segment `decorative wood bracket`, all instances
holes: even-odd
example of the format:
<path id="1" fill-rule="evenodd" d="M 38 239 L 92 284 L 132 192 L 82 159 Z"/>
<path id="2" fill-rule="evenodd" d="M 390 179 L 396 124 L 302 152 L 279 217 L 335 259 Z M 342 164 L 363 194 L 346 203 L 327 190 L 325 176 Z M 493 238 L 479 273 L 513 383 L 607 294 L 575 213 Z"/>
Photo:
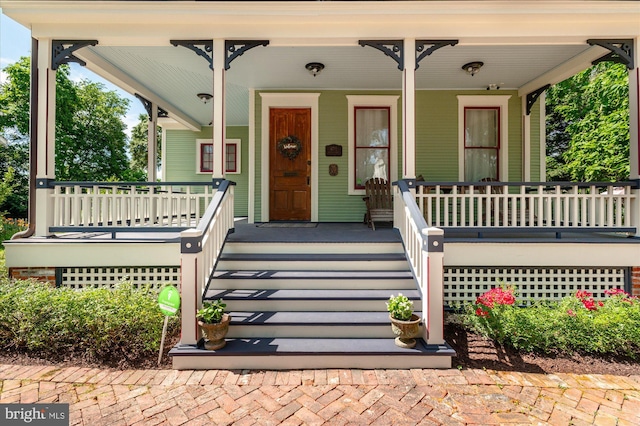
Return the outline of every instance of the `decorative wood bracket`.
<path id="1" fill-rule="evenodd" d="M 207 60 L 209 64 L 209 68 L 213 71 L 213 40 L 170 40 L 170 43 L 174 46 L 180 46 L 185 47 L 193 51 L 193 52 Z"/>
<path id="2" fill-rule="evenodd" d="M 454 46 L 459 43 L 459 40 L 416 40 L 416 58 L 415 69 L 417 70 L 419 67 L 419 62 L 423 60 L 425 57 L 430 55 L 437 50 L 446 46 Z M 429 49 L 425 49 L 426 45 L 430 45 Z"/>
<path id="3" fill-rule="evenodd" d="M 152 110 L 151 110 L 153 103 L 142 96 L 136 92 L 135 97 L 139 100 L 140 100 L 148 115 L 149 122 L 150 121 L 152 120 Z M 158 117 L 168 117 L 168 112 L 160 107 L 158 107 Z"/>
<path id="4" fill-rule="evenodd" d="M 542 94 L 543 93 L 550 87 L 550 84 L 547 84 L 534 91 L 527 94 L 526 99 L 526 115 L 530 115 L 533 105 Z"/>
<path id="5" fill-rule="evenodd" d="M 228 70 L 230 67 L 230 63 L 239 56 L 243 55 L 246 51 L 255 47 L 260 46 L 266 46 L 269 44 L 269 40 L 225 40 L 225 49 L 226 53 L 225 64 L 225 70 Z"/>
<path id="6" fill-rule="evenodd" d="M 78 63 L 82 66 L 86 66 L 86 62 L 75 56 L 73 53 L 82 48 L 88 46 L 94 46 L 98 44 L 98 40 L 52 40 L 52 47 L 51 70 L 57 70 L 60 65 L 66 64 L 72 62 Z"/>
<path id="7" fill-rule="evenodd" d="M 363 46 L 369 46 L 374 48 L 382 52 L 386 55 L 392 58 L 398 65 L 398 69 L 402 71 L 404 68 L 404 44 L 403 40 L 359 40 L 359 45 Z"/>
<path id="8" fill-rule="evenodd" d="M 609 50 L 609 53 L 592 62 L 594 65 L 599 63 L 608 61 L 623 64 L 630 70 L 634 69 L 634 39 L 590 39 L 586 41 L 590 45 L 597 45 Z"/>

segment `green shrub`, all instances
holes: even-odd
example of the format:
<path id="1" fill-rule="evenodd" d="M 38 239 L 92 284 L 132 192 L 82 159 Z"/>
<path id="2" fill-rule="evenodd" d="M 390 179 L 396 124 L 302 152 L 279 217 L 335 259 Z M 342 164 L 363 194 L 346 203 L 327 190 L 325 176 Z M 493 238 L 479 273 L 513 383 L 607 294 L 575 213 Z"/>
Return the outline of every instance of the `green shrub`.
<path id="1" fill-rule="evenodd" d="M 494 340 L 503 345 L 528 352 L 570 354 L 574 352 L 593 354 L 603 354 L 629 357 L 633 359 L 640 359 L 640 300 L 636 297 L 632 297 L 620 289 L 605 292 L 609 296 L 602 300 L 595 300 L 590 293 L 581 291 L 558 302 L 538 301 L 525 308 L 518 307 L 516 303 L 494 303 L 491 307 L 485 304 L 487 293 L 479 298 L 476 303 L 464 305 L 461 316 L 463 324 L 467 327 Z"/>
<path id="2" fill-rule="evenodd" d="M 0 284 L 0 350 L 13 351 L 52 360 L 80 359 L 110 365 L 135 365 L 157 356 L 161 339 L 163 316 L 158 307 L 156 292 L 148 289 L 137 290 L 129 283 L 121 283 L 114 289 L 98 289 L 76 290 L 52 287 L 38 282 L 22 281 L 10 282 L 3 280 Z M 170 322 L 170 334 L 175 332 L 179 323 L 175 319 Z"/>
<path id="3" fill-rule="evenodd" d="M 5 217 L 2 215 L 0 215 L 0 244 L 9 239 L 17 232 L 25 230 L 28 226 L 27 222 L 23 219 L 14 219 Z"/>

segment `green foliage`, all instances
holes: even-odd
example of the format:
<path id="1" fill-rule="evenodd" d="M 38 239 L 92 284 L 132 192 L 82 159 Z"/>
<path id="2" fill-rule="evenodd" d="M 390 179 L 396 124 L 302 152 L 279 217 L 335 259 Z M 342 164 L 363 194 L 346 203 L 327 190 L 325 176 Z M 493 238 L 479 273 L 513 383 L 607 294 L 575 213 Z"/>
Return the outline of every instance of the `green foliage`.
<path id="1" fill-rule="evenodd" d="M 592 181 L 619 181 L 629 179 L 629 115 L 628 92 L 628 73 L 624 65 L 606 62 L 597 65 L 570 78 L 554 86 L 547 91 L 547 145 L 549 178 L 557 180 Z"/>
<path id="2" fill-rule="evenodd" d="M 197 311 L 197 319 L 205 323 L 212 324 L 221 322 L 226 306 L 222 299 L 220 299 L 210 302 L 203 302 L 203 307 Z"/>
<path id="3" fill-rule="evenodd" d="M 56 180 L 88 181 L 129 180 L 142 175 L 130 169 L 127 155 L 128 143 L 123 120 L 130 102 L 113 91 L 107 91 L 103 85 L 85 80 L 76 83 L 70 79 L 69 66 L 63 65 L 56 72 Z M 0 86 L 0 135 L 7 143 L 0 143 L 0 173 L 5 174 L 11 166 L 15 171 L 16 188 L 0 207 L 0 211 L 8 211 L 12 217 L 27 217 L 29 150 L 30 58 L 24 57 L 3 69 L 8 78 Z"/>
<path id="4" fill-rule="evenodd" d="M 404 321 L 410 320 L 413 313 L 413 302 L 401 293 L 396 296 L 391 295 L 388 302 L 386 302 L 387 309 L 391 316 L 393 318 Z"/>
<path id="5" fill-rule="evenodd" d="M 106 91 L 102 84 L 83 80 L 75 84 L 76 103 L 66 111 L 67 118 L 57 118 L 57 123 L 65 130 L 57 133 L 56 154 L 56 178 L 60 180 L 83 181 L 95 181 L 119 180 L 128 169 L 126 127 L 122 120 L 127 112 L 129 101 L 119 97 L 115 91 Z"/>
<path id="6" fill-rule="evenodd" d="M 574 352 L 628 356 L 633 359 L 640 359 L 640 300 L 630 296 L 620 290 L 614 290 L 603 300 L 597 301 L 587 292 L 577 292 L 575 296 L 565 298 L 558 302 L 539 301 L 526 308 L 519 307 L 515 304 L 499 304 L 490 309 L 478 303 L 464 305 L 460 318 L 465 326 L 502 344 L 522 351 L 548 354 L 561 353 L 570 354 Z"/>
<path id="7" fill-rule="evenodd" d="M 0 285 L 0 349 L 4 351 L 14 351 L 53 360 L 80 358 L 90 362 L 97 362 L 110 365 L 130 365 L 157 356 L 161 339 L 163 316 L 158 307 L 156 293 L 148 290 L 135 290 L 130 283 L 123 283 L 112 289 L 75 290 L 50 287 L 41 283 L 25 281 L 11 282 L 4 280 Z M 178 322 L 174 318 L 170 323 L 170 332 L 175 332 Z"/>
<path id="8" fill-rule="evenodd" d="M 28 223 L 23 219 L 14 219 L 0 216 L 0 246 L 2 245 L 1 243 L 9 239 L 16 233 L 27 229 Z"/>

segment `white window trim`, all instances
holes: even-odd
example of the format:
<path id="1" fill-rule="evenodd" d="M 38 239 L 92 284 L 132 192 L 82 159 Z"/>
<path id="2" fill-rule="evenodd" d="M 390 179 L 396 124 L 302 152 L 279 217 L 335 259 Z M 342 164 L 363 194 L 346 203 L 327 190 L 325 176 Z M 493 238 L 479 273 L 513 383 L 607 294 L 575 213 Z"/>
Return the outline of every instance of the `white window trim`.
<path id="1" fill-rule="evenodd" d="M 458 95 L 458 142 L 459 154 L 458 159 L 459 181 L 464 181 L 465 149 L 465 107 L 482 107 L 493 108 L 498 107 L 500 111 L 500 141 L 499 156 L 500 160 L 499 175 L 501 181 L 508 181 L 508 102 L 512 95 Z"/>
<path id="2" fill-rule="evenodd" d="M 201 145 L 206 144 L 213 144 L 213 139 L 196 139 L 196 161 L 195 166 L 196 174 L 205 175 L 209 175 L 213 172 L 200 171 L 201 157 Z M 241 174 L 241 139 L 225 139 L 225 156 L 226 154 L 226 146 L 232 144 L 236 145 L 236 151 L 237 171 L 233 172 L 229 172 L 225 170 L 225 174 Z M 224 164 L 226 165 L 226 159 Z"/>
<path id="3" fill-rule="evenodd" d="M 386 107 L 390 108 L 389 138 L 390 161 L 389 170 L 391 181 L 397 180 L 398 173 L 397 130 L 398 132 L 397 114 L 398 102 L 399 96 L 385 95 L 347 95 L 348 105 L 348 188 L 348 195 L 365 195 L 365 189 L 355 189 L 355 166 L 354 162 L 355 154 L 355 107 Z"/>

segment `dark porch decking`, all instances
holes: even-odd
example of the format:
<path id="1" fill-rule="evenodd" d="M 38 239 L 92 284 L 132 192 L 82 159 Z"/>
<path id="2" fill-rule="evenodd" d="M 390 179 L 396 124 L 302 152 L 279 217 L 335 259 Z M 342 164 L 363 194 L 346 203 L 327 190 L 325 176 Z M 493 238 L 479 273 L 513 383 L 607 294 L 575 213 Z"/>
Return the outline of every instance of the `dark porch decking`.
<path id="1" fill-rule="evenodd" d="M 401 242 L 401 237 L 397 229 L 386 223 L 378 223 L 375 232 L 365 224 L 357 222 L 347 222 L 341 223 L 329 222 L 307 223 L 271 223 L 266 226 L 262 223 L 248 223 L 246 218 L 236 218 L 234 232 L 229 235 L 228 242 L 323 242 L 330 243 L 343 242 L 348 243 Z M 636 244 L 640 243 L 640 237 L 632 236 L 622 233 L 589 232 L 582 230 L 576 232 L 575 228 L 554 228 L 547 231 L 539 229 L 528 230 L 524 227 L 509 229 L 504 227 L 497 230 L 489 228 L 483 229 L 445 228 L 445 242 L 454 243 L 486 242 L 561 243 L 605 243 Z M 179 242 L 180 232 L 155 231 L 151 228 L 145 228 L 143 232 L 133 229 L 125 232 L 92 232 L 84 233 L 78 232 L 58 234 L 48 238 L 32 238 L 21 240 L 23 242 L 79 241 L 115 241 L 119 242 L 136 241 Z"/>

